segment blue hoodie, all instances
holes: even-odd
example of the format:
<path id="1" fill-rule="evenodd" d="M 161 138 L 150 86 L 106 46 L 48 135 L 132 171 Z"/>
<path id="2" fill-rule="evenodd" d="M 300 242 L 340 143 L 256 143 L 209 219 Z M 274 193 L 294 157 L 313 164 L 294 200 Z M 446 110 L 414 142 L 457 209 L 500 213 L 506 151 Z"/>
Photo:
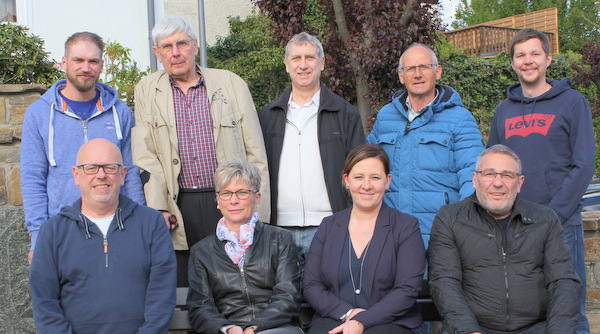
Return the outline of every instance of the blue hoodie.
<path id="1" fill-rule="evenodd" d="M 34 249 L 38 232 L 42 224 L 49 218 L 57 214 L 63 206 L 70 205 L 80 197 L 80 189 L 75 185 L 72 168 L 76 163 L 77 151 L 81 145 L 93 138 L 106 138 L 119 147 L 123 157 L 123 163 L 128 168 L 122 192 L 140 204 L 145 204 L 145 200 L 138 169 L 132 163 L 130 131 L 134 124 L 133 115 L 127 106 L 119 100 L 116 90 L 109 86 L 96 82 L 96 88 L 100 93 L 96 112 L 86 121 L 79 118 L 60 96 L 59 91 L 66 87 L 66 80 L 60 80 L 53 85 L 42 97 L 27 109 L 23 123 L 21 150 L 21 165 L 20 170 L 23 202 L 27 227 L 31 235 L 31 249 Z"/>
<path id="2" fill-rule="evenodd" d="M 552 208 L 559 215 L 564 227 L 582 224 L 581 213 L 581 199 L 594 173 L 595 167 L 595 143 L 590 106 L 584 96 L 572 87 L 571 78 L 566 78 L 560 81 L 546 80 L 553 87 L 540 96 L 533 98 L 524 97 L 520 83 L 510 86 L 507 92 L 508 98 L 497 105 L 492 122 L 489 139 L 487 145 L 503 144 L 514 150 L 521 160 L 525 177 L 519 197 Z"/>
<path id="3" fill-rule="evenodd" d="M 395 93 L 390 104 L 383 107 L 379 112 L 373 129 L 366 139 L 367 143 L 380 145 L 386 152 L 390 160 L 392 178 L 389 190 L 385 192 L 384 200 L 387 205 L 403 212 L 414 216 L 418 219 L 425 246 L 428 247 L 430 231 L 436 214 L 440 207 L 460 201 L 473 193 L 472 176 L 477 158 L 484 148 L 483 139 L 473 116 L 462 104 L 460 97 L 452 87 L 436 85 L 439 95 L 418 117 L 409 123 L 406 107 L 407 91 L 402 90 Z"/>
<path id="4" fill-rule="evenodd" d="M 58 215 L 45 222 L 40 231 L 30 271 L 30 285 L 35 323 L 40 333 L 85 333 L 104 334 L 127 333 L 166 333 L 169 327 L 176 301 L 176 259 L 169 232 L 160 213 L 150 208 L 138 204 L 120 194 L 118 207 L 106 236 L 107 245 L 105 249 L 103 235 L 99 228 L 80 213 L 81 200 L 64 208 Z"/>

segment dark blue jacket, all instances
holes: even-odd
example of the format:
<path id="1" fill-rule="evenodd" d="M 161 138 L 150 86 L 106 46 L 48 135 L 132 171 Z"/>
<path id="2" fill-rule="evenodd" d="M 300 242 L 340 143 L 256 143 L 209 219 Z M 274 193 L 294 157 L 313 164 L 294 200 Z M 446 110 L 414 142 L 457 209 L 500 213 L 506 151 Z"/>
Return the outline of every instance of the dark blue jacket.
<path id="1" fill-rule="evenodd" d="M 35 323 L 40 333 L 166 333 L 170 325 L 176 299 L 176 263 L 172 243 L 162 215 L 154 210 L 136 203 L 120 194 L 118 209 L 107 233 L 107 252 L 104 251 L 104 238 L 98 227 L 81 214 L 81 199 L 69 207 L 64 207 L 62 211 L 42 225 L 33 258 L 30 273 L 30 283 Z"/>
<path id="2" fill-rule="evenodd" d="M 492 122 L 488 143 L 488 147 L 500 143 L 512 148 L 521 159 L 525 178 L 519 197 L 552 208 L 558 215 L 564 227 L 582 225 L 580 200 L 593 176 L 595 168 L 595 152 L 594 133 L 589 103 L 581 93 L 571 88 L 571 78 L 566 78 L 560 81 L 546 80 L 552 87 L 549 91 L 535 98 L 524 97 L 520 83 L 508 87 L 508 99 L 498 104 Z"/>
<path id="3" fill-rule="evenodd" d="M 371 307 L 352 318 L 361 322 L 366 329 L 376 325 L 392 323 L 415 329 L 422 324 L 422 319 L 416 299 L 421 288 L 425 266 L 425 251 L 417 219 L 382 204 L 376 223 L 369 251 L 367 255 L 368 268 L 367 277 L 369 286 Z M 309 252 L 305 267 L 303 286 L 304 298 L 316 312 L 315 319 L 328 317 L 338 319 L 354 306 L 339 298 L 339 282 L 338 277 L 340 262 L 348 230 L 351 207 L 324 219 L 314 237 Z"/>

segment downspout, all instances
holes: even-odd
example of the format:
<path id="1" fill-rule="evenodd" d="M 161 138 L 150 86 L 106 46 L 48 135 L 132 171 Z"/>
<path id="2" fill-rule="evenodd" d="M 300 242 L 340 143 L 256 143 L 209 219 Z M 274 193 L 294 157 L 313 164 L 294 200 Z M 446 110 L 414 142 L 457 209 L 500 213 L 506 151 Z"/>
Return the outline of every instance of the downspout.
<path id="1" fill-rule="evenodd" d="M 198 0 L 198 8 L 199 30 L 200 35 L 199 38 L 200 60 L 200 65 L 203 67 L 207 67 L 207 57 L 206 36 L 205 25 L 204 0 Z"/>
<path id="2" fill-rule="evenodd" d="M 153 43 L 151 35 L 151 32 L 156 22 L 155 17 L 155 5 L 154 0 L 147 0 L 148 24 L 148 37 L 149 45 L 150 65 L 152 68 L 157 69 L 157 59 L 155 54 L 153 50 Z"/>

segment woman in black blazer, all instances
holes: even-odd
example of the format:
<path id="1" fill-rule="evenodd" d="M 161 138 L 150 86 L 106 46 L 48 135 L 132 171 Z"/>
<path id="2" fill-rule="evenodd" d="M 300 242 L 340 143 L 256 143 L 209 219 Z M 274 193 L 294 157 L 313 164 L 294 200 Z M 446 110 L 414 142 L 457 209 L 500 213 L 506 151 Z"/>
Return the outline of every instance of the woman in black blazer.
<path id="1" fill-rule="evenodd" d="M 384 150 L 378 146 L 365 144 L 357 147 L 348 155 L 343 174 L 344 182 L 353 199 L 352 207 L 325 218 L 321 224 L 312 242 L 305 267 L 303 289 L 305 299 L 316 312 L 308 334 L 335 333 L 419 333 L 426 333 L 416 299 L 422 283 L 426 260 L 424 247 L 417 219 L 387 206 L 383 201 L 384 193 L 388 189 L 391 180 L 389 160 Z"/>

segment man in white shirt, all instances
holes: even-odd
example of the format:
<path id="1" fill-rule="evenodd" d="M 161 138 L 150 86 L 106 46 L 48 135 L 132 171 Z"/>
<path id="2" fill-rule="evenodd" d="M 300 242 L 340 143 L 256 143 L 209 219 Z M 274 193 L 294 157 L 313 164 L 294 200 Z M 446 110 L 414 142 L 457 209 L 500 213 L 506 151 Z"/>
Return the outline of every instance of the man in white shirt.
<path id="1" fill-rule="evenodd" d="M 318 39 L 302 31 L 287 43 L 285 56 L 286 70 L 290 76 L 292 84 L 282 95 L 260 111 L 259 116 L 264 138 L 268 161 L 271 189 L 271 222 L 292 231 L 300 253 L 300 262 L 302 266 L 313 236 L 322 219 L 349 206 L 349 197 L 341 183 L 342 171 L 346 157 L 353 148 L 365 142 L 365 137 L 359 113 L 351 104 L 325 87 L 320 81 L 320 75 L 324 67 L 324 54 L 322 46 Z"/>

